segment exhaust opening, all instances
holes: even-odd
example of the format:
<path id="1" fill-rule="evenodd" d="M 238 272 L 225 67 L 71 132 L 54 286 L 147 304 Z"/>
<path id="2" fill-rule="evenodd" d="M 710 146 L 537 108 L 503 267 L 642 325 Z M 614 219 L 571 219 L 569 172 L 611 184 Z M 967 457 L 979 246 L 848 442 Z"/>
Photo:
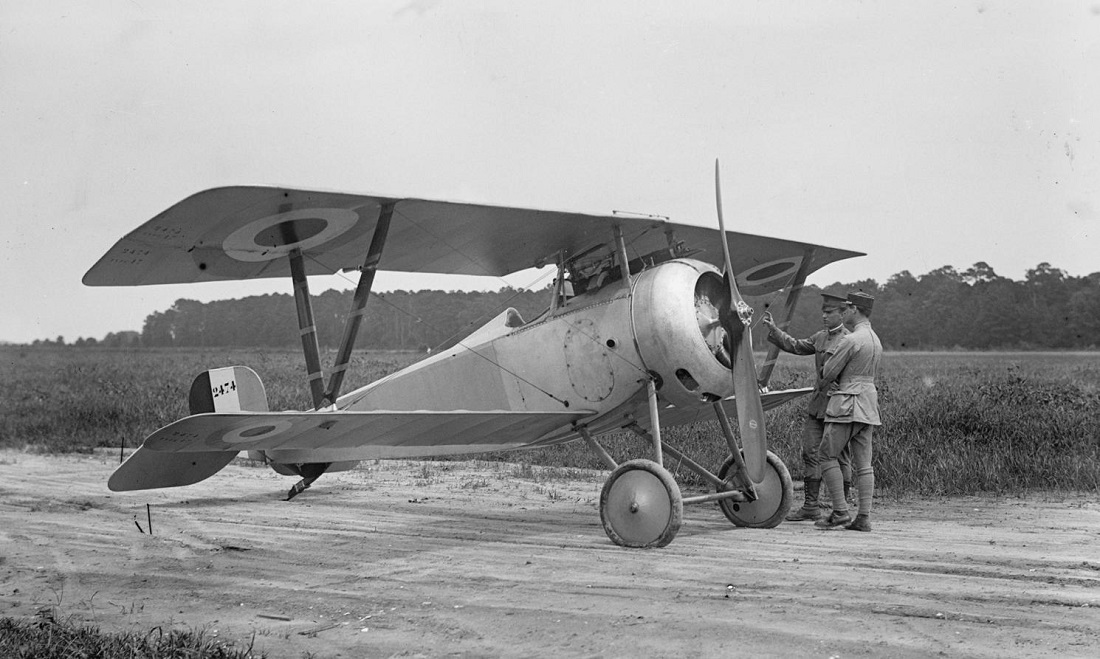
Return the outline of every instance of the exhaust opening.
<path id="1" fill-rule="evenodd" d="M 676 370 L 676 376 L 679 381 L 684 387 L 686 389 L 690 391 L 697 391 L 700 387 L 699 383 L 695 379 L 686 369 L 681 368 Z"/>

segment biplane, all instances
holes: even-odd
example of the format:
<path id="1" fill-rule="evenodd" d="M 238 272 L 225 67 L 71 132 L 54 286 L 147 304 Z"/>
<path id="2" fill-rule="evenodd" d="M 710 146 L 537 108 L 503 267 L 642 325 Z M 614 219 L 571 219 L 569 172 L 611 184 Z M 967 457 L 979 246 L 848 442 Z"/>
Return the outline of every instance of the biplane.
<path id="1" fill-rule="evenodd" d="M 111 491 L 128 491 L 196 484 L 218 472 L 242 452 L 297 480 L 286 499 L 303 492 L 324 473 L 351 468 L 363 460 L 485 453 L 583 440 L 611 471 L 601 491 L 598 511 L 610 540 L 627 548 L 668 545 L 680 528 L 684 504 L 715 502 L 734 526 L 766 528 L 780 524 L 794 500 L 791 479 L 783 462 L 767 448 L 764 412 L 812 389 L 766 390 L 775 352 L 758 374 L 751 347 L 750 327 L 753 312 L 742 297 L 788 290 L 781 322 L 788 322 L 807 275 L 857 252 L 724 230 L 717 164 L 718 229 L 675 223 L 663 218 L 620 214 L 595 215 L 379 195 L 365 195 L 271 187 L 226 187 L 207 190 L 184 199 L 120 239 L 83 277 L 88 286 L 134 286 L 284 277 L 291 279 L 313 409 L 270 412 L 261 378 L 246 366 L 217 368 L 198 375 L 189 392 L 190 415 L 152 433 L 108 479 Z M 545 266 L 557 267 L 544 312 L 526 320 L 510 307 L 455 345 L 357 390 L 343 393 L 342 385 L 377 270 L 494 276 Z M 343 334 L 326 381 L 310 301 L 308 276 L 360 272 Z M 662 439 L 662 428 L 716 419 L 730 456 L 714 472 Z M 619 463 L 598 443 L 602 434 L 626 430 L 639 435 L 643 457 Z M 663 461 L 667 454 L 711 484 L 705 494 L 685 497 Z"/>

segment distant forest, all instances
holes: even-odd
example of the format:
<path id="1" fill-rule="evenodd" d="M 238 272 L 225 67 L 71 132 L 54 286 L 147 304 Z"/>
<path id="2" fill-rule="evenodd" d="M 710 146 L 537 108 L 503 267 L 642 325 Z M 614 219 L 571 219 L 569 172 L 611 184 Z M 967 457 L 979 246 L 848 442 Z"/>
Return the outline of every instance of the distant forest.
<path id="1" fill-rule="evenodd" d="M 1075 278 L 1045 262 L 1027 271 L 1024 281 L 1016 281 L 997 275 L 988 264 L 980 262 L 962 272 L 948 265 L 917 277 L 904 270 L 882 284 L 869 280 L 825 286 L 830 291 L 862 290 L 876 297 L 872 321 L 886 348 L 895 350 L 992 349 L 1094 349 L 1100 347 L 1100 272 Z M 372 295 L 356 346 L 362 349 L 437 350 L 453 344 L 508 307 L 515 307 L 526 321 L 537 317 L 549 304 L 549 289 L 534 291 L 503 288 L 495 292 L 397 291 Z M 147 316 L 142 332 L 114 332 L 101 341 L 79 338 L 74 345 L 139 345 L 145 347 L 300 347 L 294 298 L 287 293 L 205 303 L 180 298 L 170 309 Z M 353 292 L 327 291 L 312 298 L 321 349 L 338 347 Z M 808 286 L 803 290 L 790 330 L 796 336 L 807 336 L 820 328 L 820 287 Z M 785 292 L 747 300 L 759 315 L 768 305 L 783 306 Z M 754 341 L 762 350 L 766 333 L 761 327 L 754 331 Z M 65 344 L 62 336 L 55 341 L 34 342 L 45 345 Z"/>

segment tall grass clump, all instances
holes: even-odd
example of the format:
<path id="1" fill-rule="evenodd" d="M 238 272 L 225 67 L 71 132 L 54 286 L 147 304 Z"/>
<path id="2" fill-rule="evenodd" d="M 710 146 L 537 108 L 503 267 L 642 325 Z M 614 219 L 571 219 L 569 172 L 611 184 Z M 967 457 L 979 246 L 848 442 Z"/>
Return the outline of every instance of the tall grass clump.
<path id="1" fill-rule="evenodd" d="M 893 491 L 948 495 L 975 492 L 1017 492 L 1042 489 L 1097 491 L 1100 486 L 1100 380 L 1095 358 L 1076 365 L 1056 357 L 1053 364 L 1041 364 L 1036 356 L 1017 361 L 1005 356 L 973 360 L 948 370 L 927 357 L 896 358 L 880 384 L 884 424 L 876 433 L 874 443 L 875 483 Z"/>
<path id="2" fill-rule="evenodd" d="M 172 659 L 185 657 L 195 659 L 250 659 L 266 655 L 253 653 L 251 647 L 237 648 L 233 643 L 206 636 L 203 631 L 166 630 L 158 626 L 144 633 L 103 633 L 98 628 L 55 619 L 52 610 L 46 609 L 32 619 L 0 618 L 0 655 L 14 659 L 113 657 L 149 659 Z"/>
<path id="3" fill-rule="evenodd" d="M 299 351 L 228 349 L 125 349 L 58 347 L 41 348 L 0 347 L 0 362 L 6 377 L 0 378 L 0 447 L 43 452 L 79 452 L 101 447 L 138 446 L 148 434 L 188 414 L 188 395 L 192 381 L 201 371 L 235 365 L 250 366 L 260 375 L 272 410 L 312 409 L 303 359 Z M 348 391 L 399 369 L 423 355 L 413 353 L 364 353 L 354 355 L 343 391 Z"/>

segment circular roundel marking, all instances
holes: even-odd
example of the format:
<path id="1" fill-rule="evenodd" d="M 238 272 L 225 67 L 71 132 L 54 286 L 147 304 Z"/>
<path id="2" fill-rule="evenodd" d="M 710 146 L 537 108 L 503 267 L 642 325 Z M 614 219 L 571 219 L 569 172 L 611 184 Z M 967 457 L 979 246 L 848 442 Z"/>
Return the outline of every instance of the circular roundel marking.
<path id="1" fill-rule="evenodd" d="M 295 220 L 286 220 L 266 229 L 255 236 L 255 242 L 261 246 L 277 247 L 294 242 L 302 242 L 318 235 L 328 226 L 328 222 L 320 218 L 309 217 Z"/>
<path id="2" fill-rule="evenodd" d="M 780 281 L 784 282 L 795 274 L 801 263 L 801 257 L 786 257 L 757 265 L 739 274 L 737 278 L 739 286 L 752 287 L 767 286 Z"/>
<path id="3" fill-rule="evenodd" d="M 293 426 L 289 420 L 281 420 L 273 421 L 265 420 L 256 422 L 226 433 L 220 439 L 225 443 L 231 445 L 248 443 L 278 435 L 288 430 Z"/>
<path id="4" fill-rule="evenodd" d="M 328 241 L 346 232 L 358 222 L 359 216 L 355 211 L 341 208 L 311 208 L 285 212 L 258 219 L 248 223 L 230 234 L 223 242 L 223 249 L 227 255 L 239 261 L 254 262 L 272 260 L 284 256 L 294 249 L 306 250 Z"/>

